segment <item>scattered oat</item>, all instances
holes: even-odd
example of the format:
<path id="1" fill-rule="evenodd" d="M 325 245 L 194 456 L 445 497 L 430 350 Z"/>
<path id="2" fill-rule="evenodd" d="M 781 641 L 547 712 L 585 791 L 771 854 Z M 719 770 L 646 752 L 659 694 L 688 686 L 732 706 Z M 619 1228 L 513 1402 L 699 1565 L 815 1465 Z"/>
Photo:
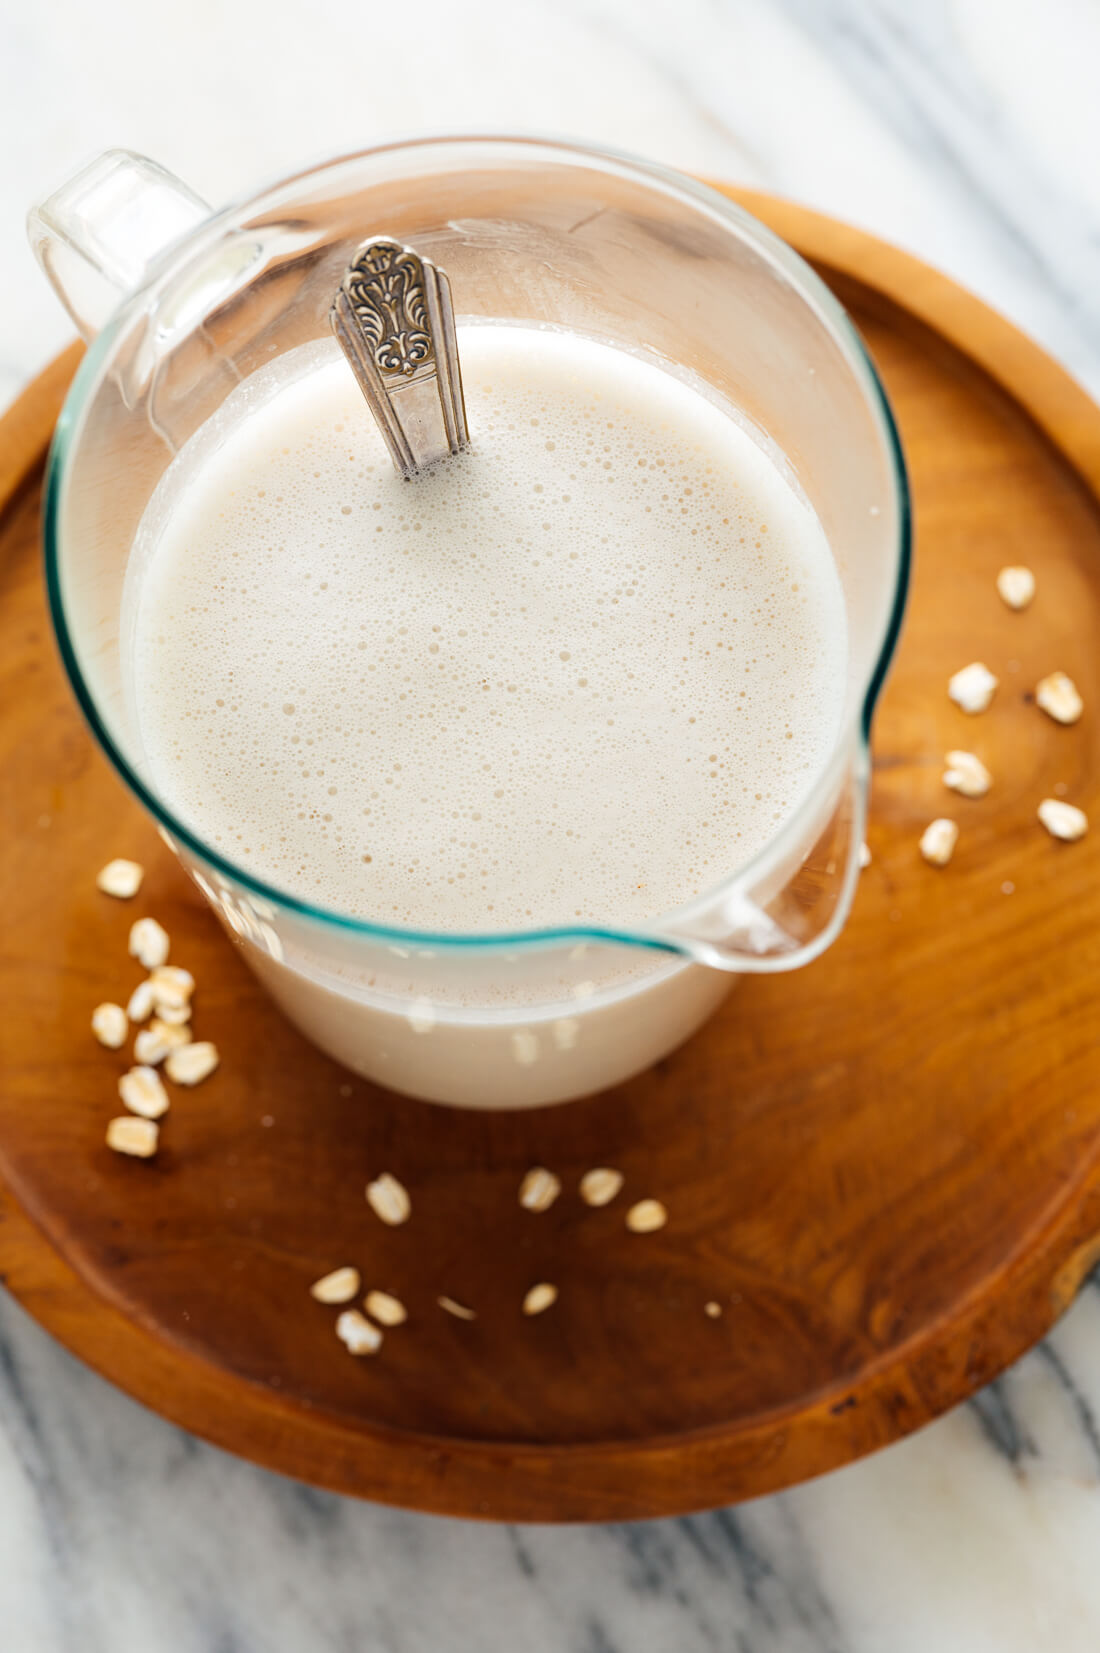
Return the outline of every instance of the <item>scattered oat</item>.
<path id="1" fill-rule="evenodd" d="M 92 1014 L 91 1025 L 94 1035 L 101 1044 L 112 1049 L 120 1048 L 126 1039 L 129 1025 L 126 1011 L 119 1005 L 106 1001 L 95 1007 Z"/>
<path id="2" fill-rule="evenodd" d="M 346 1309 L 338 1316 L 335 1324 L 336 1334 L 352 1354 L 357 1356 L 376 1353 L 382 1342 L 382 1334 L 358 1309 Z"/>
<path id="3" fill-rule="evenodd" d="M 190 1005 L 166 1005 L 160 1002 L 157 1006 L 157 1019 L 164 1027 L 175 1028 L 182 1028 L 190 1022 Z"/>
<path id="4" fill-rule="evenodd" d="M 118 1079 L 118 1089 L 121 1100 L 131 1112 L 148 1119 L 158 1119 L 169 1109 L 169 1099 L 162 1082 L 154 1067 L 136 1065 Z"/>
<path id="5" fill-rule="evenodd" d="M 147 1065 L 155 1065 L 164 1060 L 172 1046 L 164 1041 L 150 1029 L 141 1029 L 134 1040 L 134 1055 L 138 1064 Z"/>
<path id="6" fill-rule="evenodd" d="M 151 970 L 166 963 L 170 946 L 168 934 L 156 920 L 146 917 L 135 922 L 131 928 L 129 939 L 129 953 L 138 959 L 146 969 Z"/>
<path id="7" fill-rule="evenodd" d="M 437 1304 L 448 1313 L 458 1318 L 468 1321 L 476 1320 L 476 1313 L 472 1310 L 446 1295 L 437 1297 Z"/>
<path id="8" fill-rule="evenodd" d="M 190 1031 L 187 1027 L 169 1023 L 158 1015 L 149 1023 L 149 1030 L 167 1043 L 170 1049 L 177 1049 L 190 1042 L 191 1036 Z"/>
<path id="9" fill-rule="evenodd" d="M 1088 820 L 1084 811 L 1059 799 L 1047 798 L 1038 805 L 1038 818 L 1051 835 L 1060 840 L 1070 842 L 1080 839 L 1088 830 Z"/>
<path id="10" fill-rule="evenodd" d="M 665 1226 L 667 1219 L 667 1212 L 662 1203 L 655 1199 L 644 1199 L 631 1207 L 626 1214 L 626 1225 L 632 1232 L 639 1233 L 653 1232 Z"/>
<path id="11" fill-rule="evenodd" d="M 576 1046 L 580 1033 L 581 1025 L 578 1019 L 571 1017 L 564 1017 L 555 1020 L 552 1024 L 551 1029 L 552 1035 L 556 1048 L 562 1051 L 572 1050 Z"/>
<path id="12" fill-rule="evenodd" d="M 716 1319 L 720 1317 L 722 1313 L 722 1307 L 716 1300 L 710 1300 L 704 1306 L 704 1312 L 709 1318 Z"/>
<path id="13" fill-rule="evenodd" d="M 152 1013 L 156 1003 L 152 980 L 146 978 L 135 987 L 128 1003 L 126 1013 L 131 1023 L 139 1024 L 147 1020 Z"/>
<path id="14" fill-rule="evenodd" d="M 543 1167 L 536 1167 L 529 1170 L 524 1177 L 519 1190 L 519 1202 L 526 1209 L 536 1212 L 544 1212 L 551 1207 L 561 1193 L 561 1182 L 555 1174 Z"/>
<path id="15" fill-rule="evenodd" d="M 512 1033 L 511 1040 L 513 1059 L 519 1066 L 531 1066 L 538 1062 L 540 1054 L 539 1038 L 528 1030 L 519 1030 Z"/>
<path id="16" fill-rule="evenodd" d="M 155 1018 L 148 1028 L 140 1030 L 134 1041 L 134 1053 L 138 1064 L 155 1066 L 165 1059 L 169 1054 L 190 1042 L 190 1030 L 186 1027 L 171 1026 Z"/>
<path id="17" fill-rule="evenodd" d="M 310 1289 L 311 1297 L 324 1304 L 334 1305 L 348 1302 L 358 1294 L 360 1287 L 360 1276 L 358 1270 L 348 1265 L 334 1270 L 314 1282 Z"/>
<path id="18" fill-rule="evenodd" d="M 1083 703 L 1079 692 L 1073 680 L 1063 672 L 1057 671 L 1042 679 L 1036 687 L 1035 696 L 1037 704 L 1054 720 L 1064 725 L 1076 723 L 1082 715 Z"/>
<path id="19" fill-rule="evenodd" d="M 948 818 L 937 818 L 931 822 L 925 830 L 920 840 L 920 853 L 926 861 L 937 866 L 945 866 L 950 862 L 957 842 L 959 831 L 957 823 Z"/>
<path id="20" fill-rule="evenodd" d="M 997 577 L 997 589 L 1004 602 L 1012 609 L 1021 610 L 1027 607 L 1034 597 L 1036 586 L 1035 576 L 1029 568 L 1022 566 L 1007 566 L 1001 569 Z"/>
<path id="21" fill-rule="evenodd" d="M 367 1294 L 364 1305 L 369 1315 L 380 1324 L 387 1327 L 394 1327 L 404 1323 L 407 1319 L 407 1311 L 404 1305 L 396 1296 L 380 1290 L 372 1290 Z"/>
<path id="22" fill-rule="evenodd" d="M 192 1008 L 190 1003 L 185 1002 L 178 1005 L 174 1005 L 160 1001 L 157 1006 L 157 1017 L 162 1025 L 173 1027 L 180 1027 L 185 1025 L 191 1020 Z"/>
<path id="23" fill-rule="evenodd" d="M 390 1226 L 397 1226 L 407 1221 L 411 1214 L 411 1202 L 408 1192 L 398 1180 L 387 1172 L 367 1184 L 366 1191 L 367 1202 L 382 1221 Z"/>
<path id="24" fill-rule="evenodd" d="M 436 1014 L 432 1000 L 424 995 L 415 999 L 406 1014 L 406 1018 L 410 1027 L 414 1033 L 421 1034 L 430 1033 L 436 1024 Z"/>
<path id="25" fill-rule="evenodd" d="M 186 1042 L 170 1051 L 165 1062 L 165 1068 L 169 1078 L 175 1083 L 191 1086 L 199 1084 L 218 1068 L 220 1058 L 216 1045 L 209 1041 Z M 154 1023 L 154 1029 L 160 1024 Z"/>
<path id="26" fill-rule="evenodd" d="M 156 1154 L 160 1129 L 154 1120 L 127 1114 L 110 1119 L 106 1132 L 106 1143 L 113 1151 L 130 1156 L 148 1158 Z"/>
<path id="27" fill-rule="evenodd" d="M 860 869 L 864 870 L 871 864 L 872 858 L 872 853 L 867 843 L 863 842 L 860 847 L 858 860 Z"/>
<path id="28" fill-rule="evenodd" d="M 552 1284 L 544 1282 L 534 1285 L 529 1289 L 524 1298 L 522 1307 L 524 1315 L 531 1316 L 540 1314 L 548 1309 L 556 1302 L 558 1295 L 558 1289 Z"/>
<path id="29" fill-rule="evenodd" d="M 167 1005 L 175 1008 L 190 1001 L 195 988 L 194 976 L 181 966 L 161 965 L 152 970 L 149 980 L 157 1005 Z"/>
<path id="30" fill-rule="evenodd" d="M 130 860 L 120 858 L 112 860 L 101 869 L 96 878 L 96 885 L 103 892 L 120 899 L 131 899 L 140 888 L 144 875 L 144 869 L 140 864 Z"/>
<path id="31" fill-rule="evenodd" d="M 582 1199 L 590 1206 L 595 1207 L 605 1206 L 615 1199 L 623 1186 L 624 1178 L 621 1172 L 610 1168 L 600 1167 L 589 1171 L 582 1177 L 579 1187 Z"/>
<path id="32" fill-rule="evenodd" d="M 974 662 L 954 674 L 949 681 L 948 691 L 951 699 L 965 712 L 972 715 L 984 712 L 990 704 L 999 680 L 983 663 Z"/>
<path id="33" fill-rule="evenodd" d="M 984 764 L 975 754 L 959 750 L 952 750 L 945 755 L 946 768 L 943 777 L 943 783 L 950 789 L 967 797 L 976 798 L 984 796 L 992 785 L 992 776 Z"/>

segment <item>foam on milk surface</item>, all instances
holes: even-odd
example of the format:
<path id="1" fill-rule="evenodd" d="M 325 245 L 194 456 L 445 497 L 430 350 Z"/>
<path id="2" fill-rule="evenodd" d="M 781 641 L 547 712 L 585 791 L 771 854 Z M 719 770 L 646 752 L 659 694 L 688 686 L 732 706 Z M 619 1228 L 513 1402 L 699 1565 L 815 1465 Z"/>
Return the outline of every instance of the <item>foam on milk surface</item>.
<path id="1" fill-rule="evenodd" d="M 495 930 L 557 923 L 642 921 L 681 905 L 750 859 L 801 801 L 832 750 L 847 690 L 842 588 L 820 524 L 765 451 L 721 408 L 652 363 L 559 331 L 484 326 L 459 329 L 472 450 L 410 483 L 397 478 L 346 363 L 318 346 L 254 378 L 174 463 L 147 512 L 126 594 L 132 692 L 150 776 L 174 810 L 228 857 L 304 899 L 381 922 L 428 929 Z"/>

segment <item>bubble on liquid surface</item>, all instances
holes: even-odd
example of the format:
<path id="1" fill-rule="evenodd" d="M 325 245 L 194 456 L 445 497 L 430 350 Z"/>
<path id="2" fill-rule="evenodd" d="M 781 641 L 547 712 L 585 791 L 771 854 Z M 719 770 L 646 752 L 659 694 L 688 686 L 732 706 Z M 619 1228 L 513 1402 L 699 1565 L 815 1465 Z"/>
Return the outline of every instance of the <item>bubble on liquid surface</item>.
<path id="1" fill-rule="evenodd" d="M 460 330 L 472 450 L 409 483 L 396 477 L 353 379 L 331 345 L 310 346 L 252 377 L 173 463 L 145 515 L 125 599 L 124 630 L 135 638 L 128 688 L 153 778 L 173 807 L 217 847 L 302 898 L 380 921 L 430 929 L 498 929 L 557 923 L 642 921 L 682 904 L 749 860 L 805 795 L 834 745 L 846 686 L 845 616 L 839 580 L 820 524 L 772 459 L 722 408 L 651 363 L 564 333 L 482 325 Z"/>

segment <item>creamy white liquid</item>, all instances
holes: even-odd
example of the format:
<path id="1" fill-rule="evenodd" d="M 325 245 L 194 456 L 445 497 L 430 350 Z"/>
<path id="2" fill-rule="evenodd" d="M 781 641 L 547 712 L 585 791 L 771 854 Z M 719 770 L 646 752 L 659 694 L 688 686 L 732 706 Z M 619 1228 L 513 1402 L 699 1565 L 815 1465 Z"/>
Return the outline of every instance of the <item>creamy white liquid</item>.
<path id="1" fill-rule="evenodd" d="M 840 581 L 819 521 L 770 455 L 722 408 L 653 363 L 562 332 L 484 325 L 459 329 L 472 450 L 412 483 L 397 478 L 348 368 L 327 346 L 311 346 L 252 378 L 173 464 L 145 516 L 127 586 L 124 626 L 134 704 L 151 779 L 173 810 L 231 859 L 301 898 L 388 924 L 480 932 L 560 923 L 644 921 L 684 903 L 745 863 L 797 807 L 827 759 L 837 735 L 846 688 L 846 626 Z"/>

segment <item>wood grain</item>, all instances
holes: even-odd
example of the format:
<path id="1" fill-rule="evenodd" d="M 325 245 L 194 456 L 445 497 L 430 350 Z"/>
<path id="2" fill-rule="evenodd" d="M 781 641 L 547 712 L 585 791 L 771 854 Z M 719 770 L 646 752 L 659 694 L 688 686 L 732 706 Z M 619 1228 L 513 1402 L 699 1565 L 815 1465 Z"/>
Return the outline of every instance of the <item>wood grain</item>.
<path id="1" fill-rule="evenodd" d="M 0 1267 L 10 1289 L 64 1344 L 142 1401 L 221 1445 L 318 1485 L 429 1510 L 512 1519 L 615 1519 L 690 1510 L 767 1492 L 857 1457 L 924 1423 L 992 1377 L 1049 1327 L 1100 1250 L 1100 1065 L 1093 1000 L 1100 945 L 1100 833 L 1065 847 L 1037 827 L 1034 806 L 1059 784 L 1099 822 L 1100 413 L 1054 363 L 974 299 L 905 255 L 797 208 L 755 197 L 747 203 L 817 261 L 864 331 L 896 406 L 913 476 L 917 524 L 916 584 L 901 652 L 876 724 L 871 864 L 843 939 L 797 976 L 743 980 L 720 1015 L 677 1056 L 612 1094 L 538 1114 L 465 1114 L 397 1098 L 351 1078 L 308 1046 L 272 1009 L 85 733 L 54 655 L 38 569 L 36 469 L 73 362 L 57 363 L 0 426 L 0 820 L 4 836 L 0 954 Z M 90 1039 L 90 1007 L 132 985 L 125 935 L 139 908 L 159 916 L 200 983 L 196 1026 L 224 1050 L 220 1073 L 172 1107 L 156 1162 L 125 1162 L 102 1146 L 121 1062 Z M 411 1317 L 370 1361 L 346 1356 L 308 1283 L 345 1261 L 407 1302 Z M 1058 729 L 1029 700 L 1036 679 L 1059 667 L 1077 679 L 1089 710 L 1077 728 Z M 948 674 L 980 657 L 1003 679 L 990 713 L 968 721 L 945 698 Z M 996 777 L 988 799 L 968 802 L 941 789 L 942 754 L 956 745 L 979 751 Z M 413 1191 L 413 1221 L 387 1230 L 367 1210 L 362 1185 L 388 1168 Z M 112 854 L 134 855 L 150 868 L 138 905 L 113 903 L 93 888 L 96 868 Z M 947 811 L 963 828 L 952 867 L 936 872 L 916 856 L 920 829 Z M 515 1189 L 531 1163 L 552 1165 L 567 1191 L 544 1216 L 521 1211 Z M 992 583 L 1006 561 L 1035 567 L 1040 593 L 1025 615 L 1005 610 Z M 592 1164 L 619 1165 L 628 1181 L 617 1203 L 592 1212 L 575 1191 Z M 669 1206 L 669 1227 L 646 1237 L 625 1231 L 625 1204 L 650 1193 Z M 534 1321 L 519 1313 L 524 1290 L 539 1278 L 559 1285 L 559 1303 Z M 477 1308 L 472 1324 L 445 1317 L 434 1304 L 441 1291 Z"/>

